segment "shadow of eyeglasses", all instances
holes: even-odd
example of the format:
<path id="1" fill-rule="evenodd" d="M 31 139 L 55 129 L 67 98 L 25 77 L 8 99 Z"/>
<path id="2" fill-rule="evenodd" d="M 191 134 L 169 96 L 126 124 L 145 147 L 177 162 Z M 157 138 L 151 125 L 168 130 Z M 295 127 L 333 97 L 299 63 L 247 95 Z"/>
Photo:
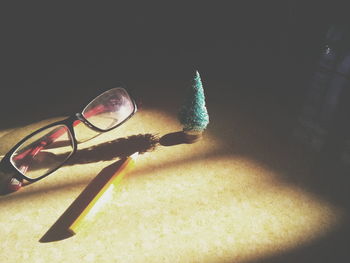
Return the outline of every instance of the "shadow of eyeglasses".
<path id="1" fill-rule="evenodd" d="M 153 134 L 138 134 L 106 142 L 84 149 L 78 150 L 76 154 L 64 165 L 71 166 L 79 164 L 85 164 L 103 161 L 115 160 L 124 158 L 136 152 L 140 154 L 154 150 L 159 143 L 159 137 Z M 39 157 L 45 160 L 44 165 L 40 165 L 40 169 L 47 167 L 50 167 L 50 159 L 55 158 L 60 158 L 60 155 L 54 155 L 49 152 L 41 152 Z M 1 184 L 8 183 L 10 179 L 13 175 L 0 170 Z M 69 142 L 65 141 L 61 141 L 51 147 L 63 147 L 67 146 Z M 5 195 L 10 193 L 3 184 L 0 188 L 4 190 L 0 191 L 0 195 Z M 34 166 L 32 169 L 36 169 Z"/>

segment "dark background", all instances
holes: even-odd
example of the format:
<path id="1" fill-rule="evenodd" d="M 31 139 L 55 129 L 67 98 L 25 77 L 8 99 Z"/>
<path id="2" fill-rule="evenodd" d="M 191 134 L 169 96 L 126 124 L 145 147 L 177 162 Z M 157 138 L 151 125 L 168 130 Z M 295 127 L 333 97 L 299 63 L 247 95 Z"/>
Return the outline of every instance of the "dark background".
<path id="1" fill-rule="evenodd" d="M 155 93 L 149 87 L 152 82 L 157 88 L 174 89 L 172 83 L 189 81 L 193 76 L 195 69 L 199 69 L 210 94 L 222 94 L 228 101 L 230 96 L 241 96 L 243 100 L 259 101 L 261 107 L 280 112 L 292 120 L 300 107 L 309 80 L 316 65 L 328 26 L 334 22 L 347 17 L 345 6 L 337 5 L 333 2 L 307 1 L 209 1 L 179 1 L 148 2 L 138 1 L 120 1 L 111 6 L 86 4 L 79 5 L 41 4 L 35 6 L 31 3 L 3 7 L 1 38 L 1 93 L 0 97 L 1 124 L 10 127 L 39 120 L 52 115 L 69 114 L 75 101 L 80 106 L 84 97 L 89 98 L 100 90 L 105 90 L 114 86 L 117 81 L 122 81 L 137 94 Z M 60 106 L 53 112 L 48 109 L 48 105 Z"/>

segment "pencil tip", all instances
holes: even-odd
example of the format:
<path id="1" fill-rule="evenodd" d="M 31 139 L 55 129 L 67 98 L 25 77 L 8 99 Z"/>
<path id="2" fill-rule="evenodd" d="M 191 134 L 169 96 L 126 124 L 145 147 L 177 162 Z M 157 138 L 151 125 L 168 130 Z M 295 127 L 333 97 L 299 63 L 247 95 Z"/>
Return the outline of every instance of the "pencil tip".
<path id="1" fill-rule="evenodd" d="M 130 158 L 133 158 L 131 159 L 136 160 L 139 154 L 139 152 L 137 152 L 133 153 L 131 156 L 130 154 Z"/>

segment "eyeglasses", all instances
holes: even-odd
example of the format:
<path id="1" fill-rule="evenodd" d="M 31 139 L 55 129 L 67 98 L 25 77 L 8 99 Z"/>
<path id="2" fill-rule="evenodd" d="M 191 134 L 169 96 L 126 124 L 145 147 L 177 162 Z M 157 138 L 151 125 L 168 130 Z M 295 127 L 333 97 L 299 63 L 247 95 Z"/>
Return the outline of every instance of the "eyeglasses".
<path id="1" fill-rule="evenodd" d="M 35 182 L 49 175 L 66 163 L 77 150 L 78 141 L 75 132 L 73 128 L 82 123 L 92 130 L 99 133 L 95 137 L 103 132 L 109 131 L 119 126 L 133 116 L 137 110 L 136 104 L 124 88 L 118 87 L 106 91 L 91 101 L 82 111 L 71 116 L 64 120 L 53 123 L 39 129 L 24 138 L 15 145 L 4 157 L 1 161 L 1 167 L 9 169 L 15 173 L 15 177 L 19 179 L 24 179 L 30 182 Z"/>

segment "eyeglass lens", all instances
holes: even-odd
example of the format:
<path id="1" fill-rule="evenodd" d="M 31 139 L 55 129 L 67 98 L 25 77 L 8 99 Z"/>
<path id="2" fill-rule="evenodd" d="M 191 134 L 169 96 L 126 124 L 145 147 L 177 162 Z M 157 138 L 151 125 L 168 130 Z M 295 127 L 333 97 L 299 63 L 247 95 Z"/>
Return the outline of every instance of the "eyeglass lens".
<path id="1" fill-rule="evenodd" d="M 55 169 L 65 162 L 73 152 L 73 140 L 69 130 L 65 125 L 58 125 L 46 129 L 38 133 L 31 137 L 18 147 L 11 157 L 10 160 L 14 167 L 25 176 L 31 179 L 35 179 Z"/>
<path id="2" fill-rule="evenodd" d="M 105 92 L 96 98 L 88 104 L 82 113 L 85 118 L 94 126 L 102 130 L 107 130 L 112 128 L 116 126 L 122 122 L 130 116 L 134 111 L 134 105 L 131 99 L 128 94 L 124 89 L 120 88 L 115 88 Z"/>

